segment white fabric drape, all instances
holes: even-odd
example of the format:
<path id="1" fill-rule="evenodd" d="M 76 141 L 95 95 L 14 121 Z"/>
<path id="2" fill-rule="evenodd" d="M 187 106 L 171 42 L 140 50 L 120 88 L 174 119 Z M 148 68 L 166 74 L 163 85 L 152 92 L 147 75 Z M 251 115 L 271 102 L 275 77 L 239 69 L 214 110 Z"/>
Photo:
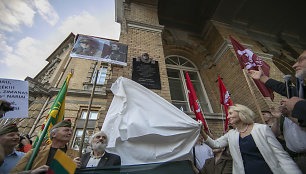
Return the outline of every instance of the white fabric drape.
<path id="1" fill-rule="evenodd" d="M 163 162 L 187 158 L 187 154 L 190 152 L 196 141 L 199 135 L 201 124 L 194 120 L 170 103 L 150 90 L 135 82 L 126 78 L 119 77 L 115 83 L 111 87 L 114 97 L 107 113 L 102 129 L 108 136 L 109 140 L 108 144 L 107 151 L 121 156 L 122 165 L 129 165 L 150 163 Z"/>

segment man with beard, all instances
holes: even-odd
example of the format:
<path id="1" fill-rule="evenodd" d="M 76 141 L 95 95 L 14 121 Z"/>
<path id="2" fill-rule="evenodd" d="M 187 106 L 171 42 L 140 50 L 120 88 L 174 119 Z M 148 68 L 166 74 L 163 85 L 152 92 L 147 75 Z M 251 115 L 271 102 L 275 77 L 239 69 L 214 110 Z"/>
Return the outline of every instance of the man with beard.
<path id="1" fill-rule="evenodd" d="M 304 80 L 306 80 L 306 50 L 304 50 L 302 54 L 299 57 L 296 62 L 292 67 L 296 72 L 295 76 L 297 77 L 297 81 L 296 86 L 291 88 L 291 89 L 294 94 L 294 96 L 289 99 L 283 99 L 283 104 L 290 113 L 292 116 L 298 120 L 299 126 L 304 127 L 306 127 L 306 87 L 303 83 Z M 250 70 L 248 75 L 254 79 L 255 79 L 259 80 L 265 84 L 265 86 L 286 97 L 287 93 L 287 92 L 285 83 L 280 82 L 268 77 L 268 76 L 264 75 L 263 71 L 259 68 L 259 70 L 258 71 L 254 70 Z"/>
<path id="2" fill-rule="evenodd" d="M 105 149 L 107 145 L 108 141 L 107 135 L 104 132 L 100 131 L 102 132 L 98 132 L 91 136 L 89 140 L 89 143 L 92 149 L 92 152 L 89 152 L 83 155 L 82 157 L 81 164 L 81 168 L 92 167 L 112 166 L 121 165 L 121 161 L 120 156 L 106 152 Z"/>
<path id="3" fill-rule="evenodd" d="M 284 99 L 281 101 L 280 112 L 274 112 L 274 117 L 282 118 L 281 115 L 285 116 L 283 123 L 281 127 L 286 143 L 286 147 L 290 150 L 289 153 L 300 168 L 304 174 L 306 171 L 306 139 L 305 141 L 306 131 L 305 129 L 306 125 L 306 87 L 303 83 L 306 79 L 306 50 L 304 50 L 295 63 L 292 67 L 296 72 L 295 77 L 296 75 L 297 81 L 296 86 L 290 88 L 293 93 L 293 97 Z M 260 68 L 259 71 L 254 70 L 250 70 L 249 74 L 253 79 L 257 79 L 264 83 L 266 87 L 267 87 L 284 96 L 287 94 L 286 87 L 285 83 L 280 82 L 266 76 Z"/>

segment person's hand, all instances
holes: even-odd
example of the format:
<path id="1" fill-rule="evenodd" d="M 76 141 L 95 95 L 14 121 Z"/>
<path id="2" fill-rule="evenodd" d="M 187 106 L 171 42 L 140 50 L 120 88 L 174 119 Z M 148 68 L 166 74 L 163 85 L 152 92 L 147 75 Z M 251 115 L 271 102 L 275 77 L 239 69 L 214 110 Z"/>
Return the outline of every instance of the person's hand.
<path id="1" fill-rule="evenodd" d="M 256 80 L 259 80 L 264 83 L 270 78 L 266 76 L 265 76 L 263 71 L 262 71 L 261 67 L 257 68 L 260 70 L 256 71 L 258 70 L 250 70 L 248 71 L 248 75 L 252 78 Z"/>
<path id="2" fill-rule="evenodd" d="M 204 124 L 203 126 L 202 124 L 200 133 L 204 139 L 204 141 L 206 141 L 208 137 L 208 136 L 204 128 Z"/>
<path id="3" fill-rule="evenodd" d="M 302 98 L 297 97 L 293 97 L 289 99 L 286 99 L 288 98 L 282 100 L 282 102 L 289 112 L 293 112 L 292 111 L 294 107 L 297 102 L 303 100 Z"/>
<path id="4" fill-rule="evenodd" d="M 77 164 L 77 168 L 80 168 L 81 166 L 81 158 L 79 157 L 77 157 L 72 160 Z"/>
<path id="5" fill-rule="evenodd" d="M 251 78 L 259 80 L 261 76 L 265 75 L 264 74 L 262 70 L 261 69 L 260 67 L 258 71 L 256 70 L 250 70 L 249 69 L 248 74 Z"/>
<path id="6" fill-rule="evenodd" d="M 274 119 L 275 118 L 279 119 L 281 117 L 282 113 L 279 109 L 277 110 L 273 107 L 271 108 L 270 109 L 271 115 Z"/>
<path id="7" fill-rule="evenodd" d="M 291 112 L 289 112 L 285 105 L 285 102 L 282 100 L 280 103 L 280 107 L 279 105 L 278 109 L 282 114 L 282 115 L 287 117 L 290 116 Z"/>
<path id="8" fill-rule="evenodd" d="M 42 166 L 31 171 L 30 174 L 38 174 L 47 172 L 49 168 L 49 166 L 45 165 Z"/>

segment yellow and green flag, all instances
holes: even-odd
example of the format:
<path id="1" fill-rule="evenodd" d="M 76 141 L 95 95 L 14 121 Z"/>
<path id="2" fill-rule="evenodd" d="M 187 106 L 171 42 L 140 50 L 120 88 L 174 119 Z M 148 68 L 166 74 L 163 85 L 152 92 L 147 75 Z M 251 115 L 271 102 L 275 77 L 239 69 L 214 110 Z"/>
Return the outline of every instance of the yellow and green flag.
<path id="1" fill-rule="evenodd" d="M 33 148 L 35 148 L 38 141 L 40 137 L 41 136 L 46 124 L 47 124 L 49 117 L 51 120 L 49 121 L 51 121 L 44 139 L 47 144 L 50 144 L 51 142 L 50 138 L 49 137 L 49 131 L 52 126 L 61 121 L 64 119 L 65 103 L 65 98 L 67 93 L 69 81 L 72 75 L 73 74 L 69 73 L 67 78 L 65 82 L 63 84 L 52 106 L 42 126 L 34 143 Z"/>
<path id="2" fill-rule="evenodd" d="M 62 150 L 58 149 L 53 159 L 47 172 L 47 174 L 74 174 L 75 170 L 76 170 L 77 164 L 65 154 Z"/>

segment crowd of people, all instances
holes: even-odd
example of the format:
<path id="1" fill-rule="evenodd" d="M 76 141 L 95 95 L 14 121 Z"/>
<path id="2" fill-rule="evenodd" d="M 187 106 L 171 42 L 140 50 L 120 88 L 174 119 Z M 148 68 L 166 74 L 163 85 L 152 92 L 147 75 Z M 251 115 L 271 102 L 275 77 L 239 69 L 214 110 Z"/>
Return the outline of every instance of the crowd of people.
<path id="1" fill-rule="evenodd" d="M 272 108 L 267 111 L 262 111 L 265 124 L 254 123 L 254 119 L 256 116 L 254 112 L 246 106 L 238 104 L 229 107 L 228 116 L 231 128 L 222 136 L 216 139 L 208 132 L 202 128 L 199 139 L 192 152 L 194 158 L 192 159 L 194 172 L 202 174 L 207 173 L 217 174 L 226 173 L 245 173 L 249 174 L 256 173 L 292 173 L 297 174 L 306 172 L 306 106 L 305 93 L 306 87 L 302 84 L 306 77 L 306 51 L 304 51 L 297 60 L 293 67 L 296 71 L 296 76 L 298 80 L 296 87 L 291 87 L 294 97 L 283 99 L 278 109 Z M 0 173 L 37 173 L 46 172 L 58 148 L 63 151 L 76 163 L 78 168 L 98 167 L 109 166 L 121 166 L 121 157 L 105 151 L 108 141 L 108 136 L 103 132 L 97 132 L 90 137 L 89 142 L 92 151 L 84 154 L 80 157 L 78 151 L 71 149 L 67 146 L 72 137 L 71 120 L 63 120 L 52 127 L 50 131 L 51 144 L 40 147 L 39 151 L 29 171 L 25 171 L 26 166 L 33 152 L 30 137 L 26 136 L 20 137 L 16 124 L 8 124 L 0 128 Z M 286 96 L 287 86 L 283 83 L 265 76 L 261 69 L 257 70 L 249 70 L 249 76 L 254 79 L 260 79 L 265 85 L 281 95 Z"/>
<path id="2" fill-rule="evenodd" d="M 59 149 L 66 153 L 68 157 L 70 157 L 76 163 L 78 168 L 96 167 L 121 165 L 121 161 L 120 156 L 106 152 L 105 149 L 107 145 L 108 141 L 107 135 L 103 132 L 98 132 L 91 136 L 89 142 L 92 152 L 86 153 L 79 157 L 78 151 L 71 149 L 67 146 L 72 137 L 71 120 L 64 120 L 54 125 L 51 129 L 50 134 L 51 144 L 43 146 L 41 146 L 34 161 L 30 170 L 29 171 L 25 171 L 27 163 L 28 163 L 34 150 L 30 148 L 31 150 L 27 151 L 26 153 L 18 151 L 15 148 L 20 141 L 20 137 L 18 131 L 17 125 L 13 123 L 5 126 L 0 129 L 0 150 L 1 154 L 0 163 L 0 174 L 15 173 L 21 174 L 28 173 L 35 173 L 46 172 L 52 161 L 57 150 Z M 29 148 L 22 148 L 19 150 L 23 151 Z M 28 144 L 22 147 L 30 146 Z M 22 138 L 21 142 L 22 141 L 26 138 Z M 26 142 L 30 142 L 29 140 Z"/>

